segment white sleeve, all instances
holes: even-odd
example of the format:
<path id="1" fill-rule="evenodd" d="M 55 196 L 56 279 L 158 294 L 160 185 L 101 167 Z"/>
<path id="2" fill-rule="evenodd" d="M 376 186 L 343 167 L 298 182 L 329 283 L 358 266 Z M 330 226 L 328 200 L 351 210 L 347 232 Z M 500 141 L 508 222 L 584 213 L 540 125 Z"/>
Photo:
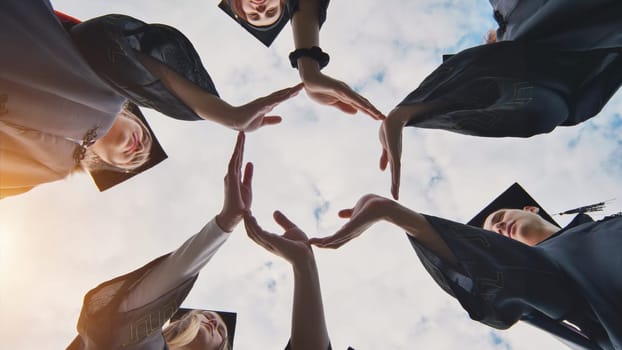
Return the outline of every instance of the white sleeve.
<path id="1" fill-rule="evenodd" d="M 156 299 L 199 272 L 229 237 L 230 233 L 223 231 L 218 225 L 214 217 L 202 230 L 185 241 L 182 245 L 159 263 L 132 289 L 120 306 L 120 311 L 128 311 L 146 304 Z"/>

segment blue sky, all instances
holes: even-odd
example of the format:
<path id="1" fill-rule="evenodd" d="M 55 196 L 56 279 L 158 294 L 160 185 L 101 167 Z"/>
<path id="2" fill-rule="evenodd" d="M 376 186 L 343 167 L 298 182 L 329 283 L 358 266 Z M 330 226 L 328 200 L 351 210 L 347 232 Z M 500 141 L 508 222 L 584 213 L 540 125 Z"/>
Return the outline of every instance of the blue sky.
<path id="1" fill-rule="evenodd" d="M 150 111 L 145 112 L 170 157 L 161 165 L 108 192 L 98 194 L 87 176 L 76 176 L 0 202 L 0 334 L 7 349 L 64 348 L 73 337 L 83 295 L 98 283 L 129 271 L 174 248 L 197 231 L 221 209 L 222 182 L 236 133 L 209 122 L 179 122 Z M 405 129 L 401 203 L 421 212 L 464 221 L 515 180 L 521 183 L 553 212 L 616 197 L 606 214 L 622 210 L 620 143 L 622 100 L 619 92 L 600 115 L 585 124 L 526 139 L 482 139 L 433 130 Z M 403 233 L 391 225 L 380 224 L 337 251 L 316 251 L 333 349 L 420 349 L 560 349 L 564 346 L 542 332 L 521 324 L 500 332 L 471 321 L 456 301 L 443 293 L 422 268 Z M 389 175 L 379 171 L 378 123 L 363 115 L 350 116 L 314 103 L 303 93 L 274 110 L 285 119 L 281 125 L 263 129 L 248 136 L 245 159 L 255 162 L 254 211 L 263 227 L 278 231 L 271 218 L 272 211 L 279 208 L 311 236 L 331 235 L 342 223 L 337 210 L 351 206 L 366 192 L 389 196 Z M 488 1 L 387 0 L 358 2 L 332 1 L 321 37 L 321 47 L 332 56 L 325 72 L 352 85 L 386 114 L 440 63 L 440 56 L 482 43 L 485 31 L 493 26 Z M 109 13 L 124 13 L 147 21 L 171 24 L 186 34 L 197 48 L 223 99 L 238 105 L 299 81 L 296 71 L 290 68 L 287 56 L 294 46 L 288 27 L 268 50 L 248 35 L 215 7 L 217 1 L 180 0 L 120 1 L 53 1 L 56 8 L 83 19 Z M 238 311 L 235 349 L 269 349 L 282 347 L 288 340 L 292 290 L 291 267 L 248 240 L 241 225 L 201 274 L 185 306 Z"/>

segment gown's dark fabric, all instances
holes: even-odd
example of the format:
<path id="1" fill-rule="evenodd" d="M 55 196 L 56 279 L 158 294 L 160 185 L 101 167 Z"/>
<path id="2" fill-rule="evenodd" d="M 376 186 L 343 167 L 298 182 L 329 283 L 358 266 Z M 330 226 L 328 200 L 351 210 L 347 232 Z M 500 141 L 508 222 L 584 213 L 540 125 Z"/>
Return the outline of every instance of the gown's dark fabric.
<path id="1" fill-rule="evenodd" d="M 533 247 L 528 246 L 493 232 L 431 216 L 425 216 L 459 261 L 459 266 L 453 268 L 409 236 L 411 242 L 424 266 L 442 289 L 456 298 L 473 319 L 495 328 L 506 329 L 519 320 L 543 319 L 548 320 L 548 326 L 544 328 L 555 335 L 551 325 L 566 329 L 556 334 L 561 337 L 578 335 L 562 324 L 561 320 L 567 320 L 580 327 L 582 333 L 589 338 L 591 346 L 583 346 L 588 349 L 622 349 L 622 273 L 622 217 L 616 217 L 594 222 L 586 215 L 580 214 L 566 227 L 550 238 Z"/>
<path id="2" fill-rule="evenodd" d="M 201 120 L 198 116 L 177 97 L 168 90 L 161 81 L 148 70 L 136 57 L 136 51 L 150 56 L 209 93 L 218 96 L 215 86 L 203 65 L 198 54 L 188 39 L 180 32 L 172 27 L 159 24 L 147 24 L 132 17 L 121 15 L 108 15 L 88 20 L 71 28 L 71 38 L 86 60 L 99 76 L 119 93 L 138 105 L 155 109 L 173 118 L 185 120 Z"/>
<path id="3" fill-rule="evenodd" d="M 55 15 L 49 1 L 30 1 L 9 0 L 0 2 L 0 44 L 11 49 L 0 55 L 0 166 L 0 198 L 25 192 L 40 184 L 65 178 L 77 166 L 73 153 L 88 135 L 94 135 L 93 142 L 107 133 L 126 99 L 179 119 L 196 120 L 201 119 L 172 93 L 136 59 L 135 50 L 150 55 L 208 92 L 217 95 L 216 89 L 190 42 L 179 32 L 171 27 L 146 24 L 130 17 L 115 15 L 101 17 L 71 27 L 70 36 Z"/>
<path id="4" fill-rule="evenodd" d="M 489 137 L 526 137 L 551 131 L 559 125 L 568 126 L 580 123 L 596 115 L 613 95 L 622 83 L 622 3 L 616 0 L 598 0 L 588 6 L 575 5 L 576 1 L 564 2 L 550 0 L 538 2 L 514 1 L 508 8 L 498 7 L 510 13 L 505 34 L 499 43 L 471 48 L 454 55 L 442 64 L 398 105 L 431 103 L 436 107 L 426 115 L 412 119 L 407 125 L 425 128 L 442 129 L 465 134 Z M 529 10 L 539 16 L 529 17 Z M 497 1 L 504 4 L 512 1 Z"/>
<path id="5" fill-rule="evenodd" d="M 128 294 L 167 254 L 132 272 L 103 283 L 87 293 L 84 299 L 83 305 L 78 323 L 78 336 L 67 349 L 70 350 L 80 350 L 84 349 L 95 350 L 125 349 L 132 350 L 165 350 L 169 349 L 162 333 L 162 327 L 178 309 L 190 291 L 198 275 L 193 276 L 157 299 L 139 308 L 124 312 L 119 312 L 119 306 Z"/>
<path id="6" fill-rule="evenodd" d="M 493 15 L 499 25 L 497 32 L 497 40 L 501 41 L 510 40 L 533 41 L 556 50 L 575 51 L 612 48 L 619 47 L 622 40 L 622 11 L 618 0 L 535 0 L 531 1 L 517 0 L 489 0 L 494 12 Z"/>

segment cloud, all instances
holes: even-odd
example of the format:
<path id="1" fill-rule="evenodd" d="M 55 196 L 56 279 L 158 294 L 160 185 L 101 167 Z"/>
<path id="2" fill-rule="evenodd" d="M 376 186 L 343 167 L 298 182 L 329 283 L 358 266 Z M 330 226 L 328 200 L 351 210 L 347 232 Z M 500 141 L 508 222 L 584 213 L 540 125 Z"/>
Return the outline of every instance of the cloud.
<path id="1" fill-rule="evenodd" d="M 179 122 L 149 111 L 147 116 L 170 156 L 164 163 L 109 192 L 97 193 L 86 175 L 39 187 L 24 195 L 0 201 L 1 251 L 0 308 L 3 312 L 0 334 L 7 349 L 63 348 L 73 338 L 83 295 L 97 284 L 135 268 L 181 244 L 222 209 L 223 178 L 235 139 L 235 132 L 208 122 Z M 587 123 L 527 139 L 483 139 L 434 130 L 404 129 L 401 203 L 417 211 L 464 221 L 515 180 L 520 182 L 554 212 L 621 195 L 619 183 L 622 179 L 620 135 L 622 102 L 619 92 L 602 112 Z M 437 287 L 418 261 L 402 232 L 389 224 L 378 224 L 337 251 L 315 250 L 333 348 L 380 349 L 509 349 L 561 348 L 560 343 L 540 331 L 520 324 L 500 333 L 471 320 L 457 302 Z M 253 210 L 263 228 L 281 234 L 282 230 L 272 219 L 272 212 L 279 208 L 311 237 L 332 234 L 345 222 L 337 216 L 338 209 L 352 207 L 366 192 L 389 196 L 390 175 L 379 170 L 378 122 L 364 115 L 345 115 L 333 107 L 319 106 L 302 93 L 271 112 L 284 117 L 283 123 L 248 135 L 244 160 L 255 163 Z M 322 71 L 348 83 L 387 113 L 425 78 L 441 61 L 441 55 L 481 43 L 484 33 L 494 26 L 488 2 L 413 0 L 370 1 L 332 1 L 322 33 L 321 47 L 332 56 L 330 64 Z M 82 19 L 108 13 L 124 13 L 155 22 L 171 24 L 190 36 L 224 100 L 237 106 L 299 81 L 298 72 L 290 68 L 287 56 L 294 44 L 287 27 L 271 48 L 263 47 L 217 9 L 215 2 L 190 0 L 168 1 L 54 1 L 54 6 Z M 237 349 L 269 349 L 285 345 L 289 336 L 293 279 L 290 264 L 253 243 L 240 226 L 201 274 L 185 305 L 238 311 Z M 620 199 L 608 210 L 621 211 Z"/>

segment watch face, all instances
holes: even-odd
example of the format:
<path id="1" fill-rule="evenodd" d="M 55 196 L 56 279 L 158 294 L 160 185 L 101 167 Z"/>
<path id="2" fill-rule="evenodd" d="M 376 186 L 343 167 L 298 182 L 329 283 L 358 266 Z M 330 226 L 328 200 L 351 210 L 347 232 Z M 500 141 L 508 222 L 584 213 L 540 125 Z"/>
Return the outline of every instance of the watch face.
<path id="1" fill-rule="evenodd" d="M 290 8 L 287 1 L 264 0 L 262 4 L 258 5 L 251 1 L 247 0 L 221 0 L 218 7 L 237 23 L 267 47 L 269 47 L 290 19 Z M 234 9 L 236 1 L 239 5 L 237 11 Z M 268 7 L 265 5 L 271 3 L 275 3 L 273 7 Z"/>

